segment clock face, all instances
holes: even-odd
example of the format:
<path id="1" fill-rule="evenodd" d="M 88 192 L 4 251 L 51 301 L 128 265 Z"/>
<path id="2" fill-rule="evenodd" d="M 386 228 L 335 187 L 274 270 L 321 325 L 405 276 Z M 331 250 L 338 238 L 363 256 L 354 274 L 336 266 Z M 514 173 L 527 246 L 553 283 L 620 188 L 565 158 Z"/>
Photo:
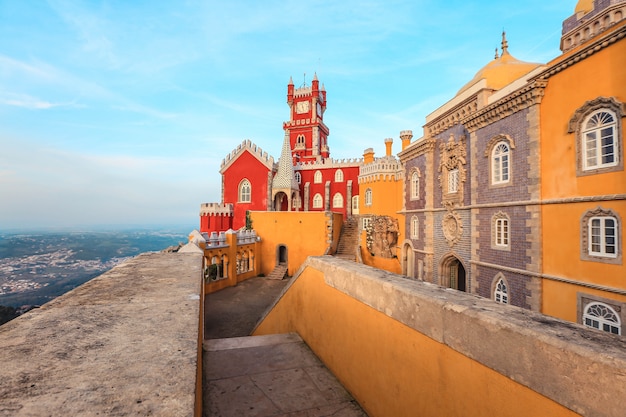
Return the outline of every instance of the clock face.
<path id="1" fill-rule="evenodd" d="M 305 113 L 309 111 L 309 102 L 307 101 L 301 101 L 296 104 L 296 112 L 299 114 Z"/>

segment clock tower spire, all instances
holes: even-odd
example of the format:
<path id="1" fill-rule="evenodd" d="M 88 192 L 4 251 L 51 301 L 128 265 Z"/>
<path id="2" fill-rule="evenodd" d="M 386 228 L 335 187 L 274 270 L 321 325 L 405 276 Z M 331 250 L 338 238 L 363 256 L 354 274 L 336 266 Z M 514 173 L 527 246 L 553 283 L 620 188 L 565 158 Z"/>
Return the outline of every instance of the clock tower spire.
<path id="1" fill-rule="evenodd" d="M 302 87 L 295 88 L 291 77 L 287 89 L 287 100 L 290 110 L 290 120 L 283 124 L 286 136 L 288 136 L 292 153 L 293 163 L 322 161 L 330 156 L 327 140 L 329 133 L 329 128 L 324 124 L 323 117 L 326 107 L 326 93 L 323 83 L 320 89 L 320 83 L 315 73 L 310 87 L 303 83 Z"/>

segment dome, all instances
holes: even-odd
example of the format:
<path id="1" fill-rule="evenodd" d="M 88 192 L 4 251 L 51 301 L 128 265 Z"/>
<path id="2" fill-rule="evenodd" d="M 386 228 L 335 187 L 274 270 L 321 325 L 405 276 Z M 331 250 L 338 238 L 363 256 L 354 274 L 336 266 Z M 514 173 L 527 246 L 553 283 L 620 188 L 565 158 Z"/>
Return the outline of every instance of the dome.
<path id="1" fill-rule="evenodd" d="M 509 54 L 505 33 L 502 34 L 502 54 L 498 57 L 497 48 L 495 59 L 479 70 L 473 78 L 458 91 L 457 95 L 467 90 L 473 85 L 482 79 L 486 79 L 488 89 L 498 90 L 536 68 L 541 64 L 531 63 L 518 60 Z"/>
<path id="2" fill-rule="evenodd" d="M 588 13 L 594 9 L 594 0 L 579 0 L 576 6 L 575 10 L 575 14 L 581 13 L 585 14 Z"/>

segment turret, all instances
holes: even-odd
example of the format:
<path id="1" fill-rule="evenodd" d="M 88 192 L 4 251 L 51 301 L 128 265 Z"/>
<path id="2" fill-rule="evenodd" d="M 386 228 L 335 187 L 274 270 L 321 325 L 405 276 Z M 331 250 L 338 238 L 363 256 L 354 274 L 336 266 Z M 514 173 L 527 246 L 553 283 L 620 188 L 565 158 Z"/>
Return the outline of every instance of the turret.
<path id="1" fill-rule="evenodd" d="M 288 84 L 287 101 L 290 106 L 293 102 L 294 94 L 294 86 L 293 81 L 291 76 Z"/>
<path id="2" fill-rule="evenodd" d="M 368 148 L 364 151 L 363 156 L 364 160 L 364 164 L 368 164 L 373 162 L 374 160 L 374 152 L 373 148 Z"/>
<path id="3" fill-rule="evenodd" d="M 402 141 L 402 150 L 405 150 L 410 144 L 413 134 L 411 130 L 404 130 L 400 132 L 400 137 Z"/>
<path id="4" fill-rule="evenodd" d="M 312 93 L 313 97 L 319 97 L 319 81 L 315 72 L 314 75 L 312 82 Z"/>

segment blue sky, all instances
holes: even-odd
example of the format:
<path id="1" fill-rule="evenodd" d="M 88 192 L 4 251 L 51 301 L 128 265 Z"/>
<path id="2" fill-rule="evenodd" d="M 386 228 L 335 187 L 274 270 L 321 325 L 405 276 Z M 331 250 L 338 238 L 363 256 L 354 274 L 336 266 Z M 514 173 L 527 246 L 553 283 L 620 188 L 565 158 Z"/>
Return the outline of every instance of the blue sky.
<path id="1" fill-rule="evenodd" d="M 247 138 L 278 159 L 283 137 L 282 122 L 289 118 L 285 89 L 291 75 L 296 86 L 310 82 L 315 71 L 327 90 L 328 105 L 325 120 L 330 129 L 329 146 L 333 158 L 361 157 L 364 149 L 372 146 L 378 156 L 384 154 L 384 138 L 394 137 L 394 154 L 400 150 L 399 131 L 410 128 L 420 138 L 425 116 L 447 101 L 489 61 L 500 44 L 502 29 L 506 30 L 510 53 L 520 60 L 544 63 L 559 55 L 561 22 L 572 14 L 577 1 L 438 1 L 434 0 L 308 1 L 202 1 L 118 0 L 113 1 L 35 0 L 0 0 L 0 228 L 87 227 L 94 225 L 147 225 L 172 224 L 197 227 L 200 203 L 221 201 L 219 166 L 224 156 Z"/>

